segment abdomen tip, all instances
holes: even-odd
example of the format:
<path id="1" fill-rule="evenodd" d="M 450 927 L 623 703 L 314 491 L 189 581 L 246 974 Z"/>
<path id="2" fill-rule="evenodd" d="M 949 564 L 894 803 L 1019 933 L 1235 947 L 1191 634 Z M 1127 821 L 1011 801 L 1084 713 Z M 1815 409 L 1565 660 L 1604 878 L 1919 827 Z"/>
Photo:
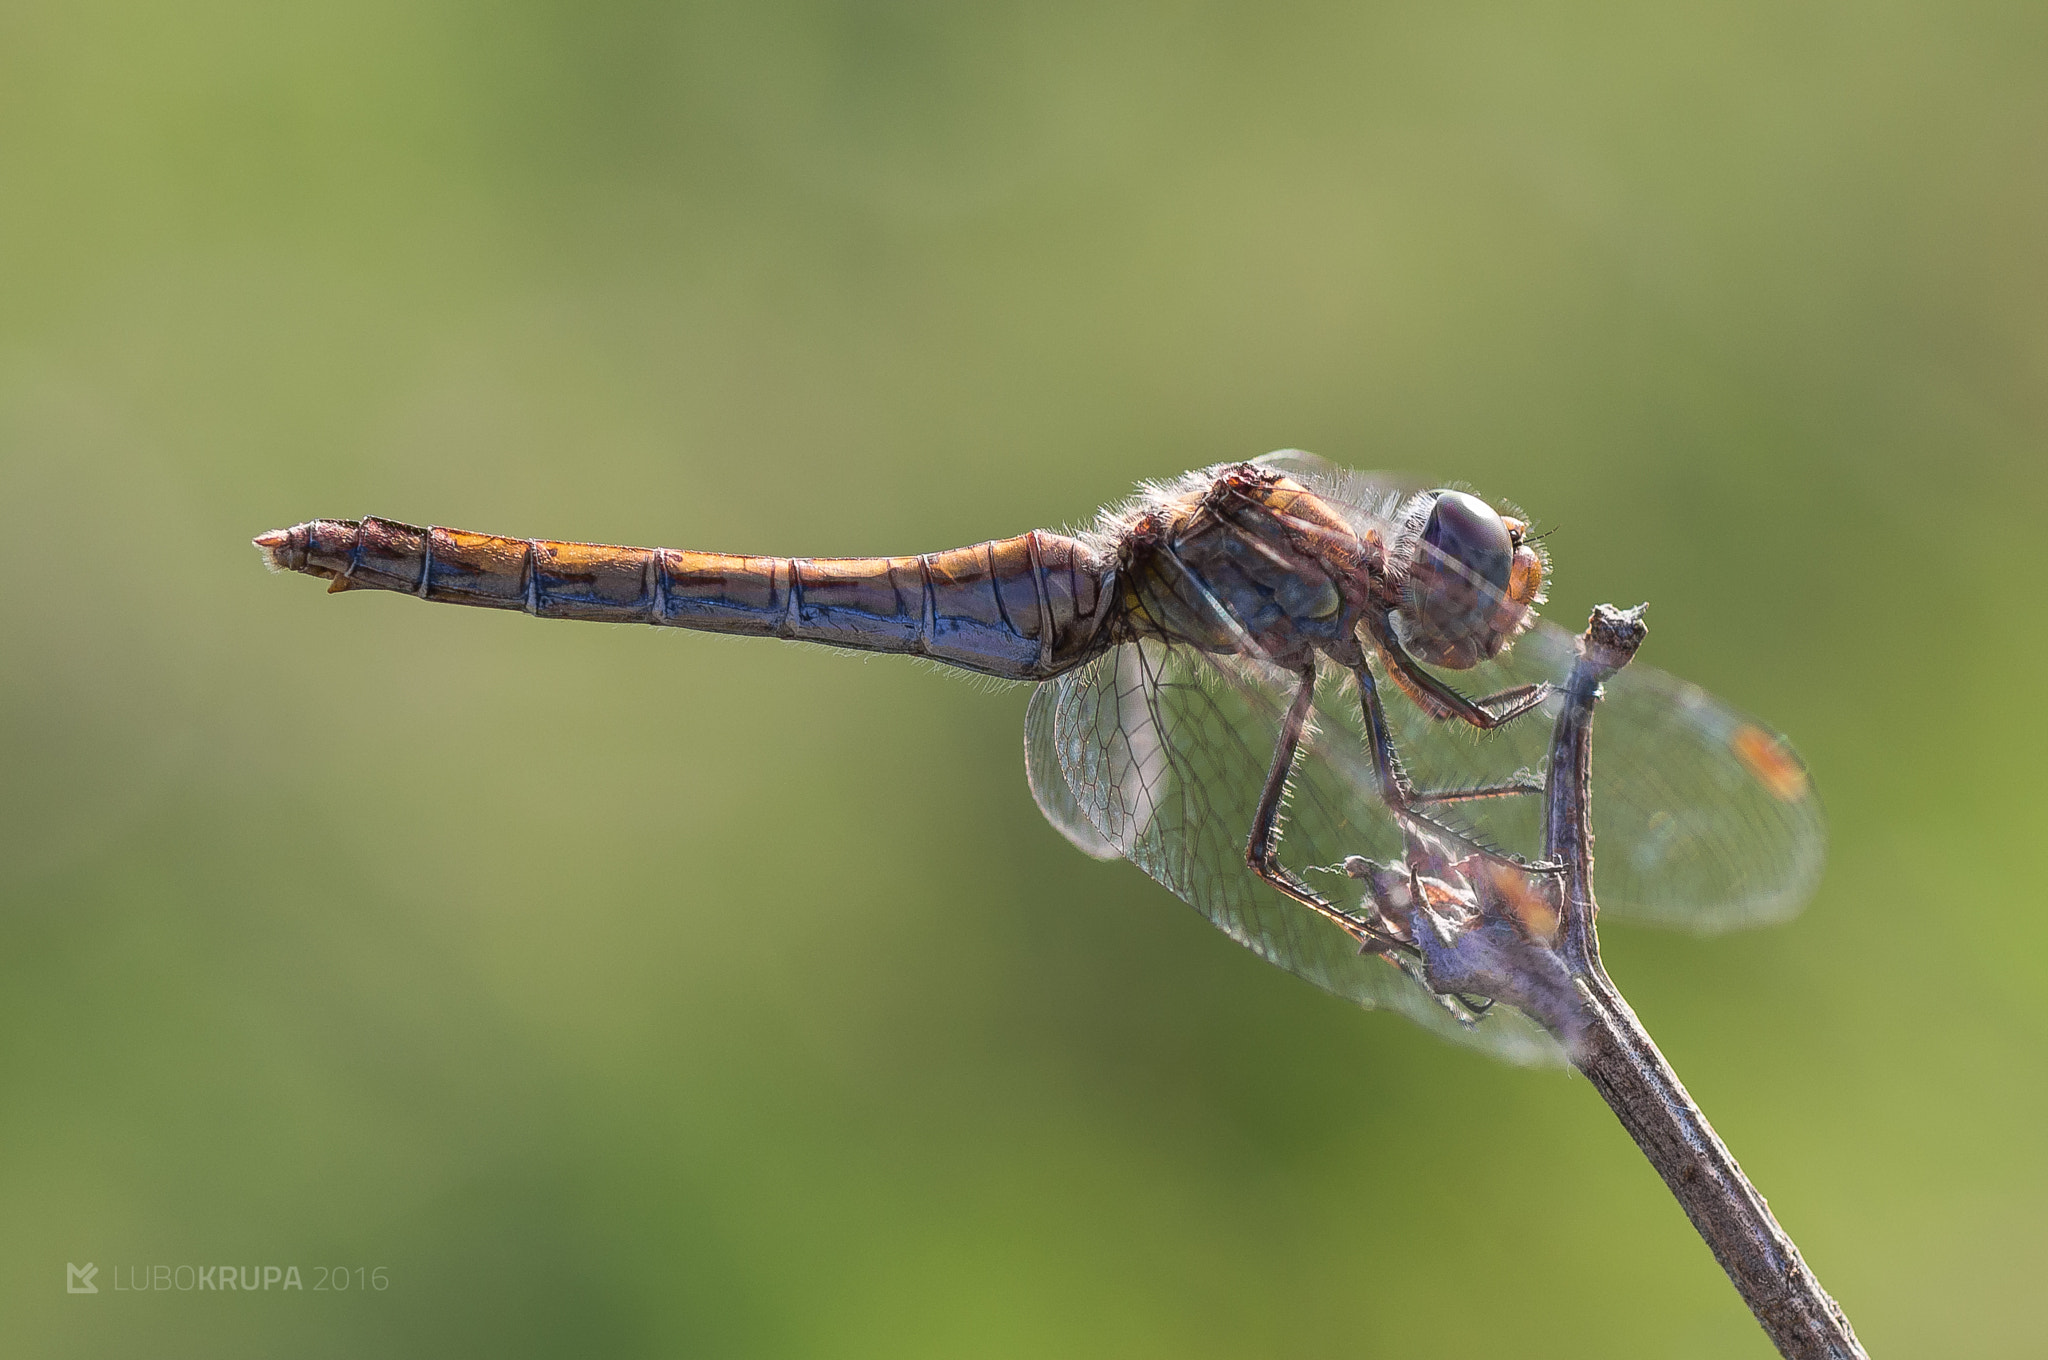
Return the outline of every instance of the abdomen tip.
<path id="1" fill-rule="evenodd" d="M 267 567 L 274 571 L 285 571 L 293 569 L 288 557 L 293 535 L 291 530 L 280 529 L 268 531 L 255 537 L 252 541 L 262 554 Z"/>

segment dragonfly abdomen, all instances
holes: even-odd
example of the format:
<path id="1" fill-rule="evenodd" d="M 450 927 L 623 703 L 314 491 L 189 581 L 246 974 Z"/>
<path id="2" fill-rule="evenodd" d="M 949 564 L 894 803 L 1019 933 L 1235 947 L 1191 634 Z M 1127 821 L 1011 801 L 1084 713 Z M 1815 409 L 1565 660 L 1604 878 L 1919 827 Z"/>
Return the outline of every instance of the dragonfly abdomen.
<path id="1" fill-rule="evenodd" d="M 807 641 L 854 649 L 919 655 L 981 673 L 1021 680 L 1043 680 L 1095 655 L 1108 641 L 1101 623 L 1111 600 L 1103 567 L 1078 540 L 1044 531 L 921 556 L 870 558 L 786 558 L 520 539 L 436 527 L 425 528 L 372 517 L 359 521 L 317 520 L 256 539 L 272 566 L 330 579 L 333 589 L 383 589 L 450 603 L 524 611 L 542 617 L 640 623 Z"/>

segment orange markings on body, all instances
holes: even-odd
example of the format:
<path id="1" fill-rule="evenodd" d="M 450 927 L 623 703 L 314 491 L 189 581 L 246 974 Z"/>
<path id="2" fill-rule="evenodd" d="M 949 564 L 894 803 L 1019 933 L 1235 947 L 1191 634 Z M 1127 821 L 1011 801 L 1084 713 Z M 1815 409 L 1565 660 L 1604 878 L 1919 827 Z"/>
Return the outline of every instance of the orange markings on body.
<path id="1" fill-rule="evenodd" d="M 1543 564 L 1541 555 L 1532 550 L 1524 549 L 1517 552 L 1511 567 L 1508 598 L 1517 605 L 1525 607 L 1535 602 L 1540 594 L 1543 581 Z"/>
<path id="2" fill-rule="evenodd" d="M 1469 910 L 1471 903 L 1469 891 L 1462 887 L 1448 882 L 1440 878 L 1428 876 L 1418 876 L 1417 881 L 1421 888 L 1425 904 L 1434 909 L 1456 907 L 1462 910 Z"/>

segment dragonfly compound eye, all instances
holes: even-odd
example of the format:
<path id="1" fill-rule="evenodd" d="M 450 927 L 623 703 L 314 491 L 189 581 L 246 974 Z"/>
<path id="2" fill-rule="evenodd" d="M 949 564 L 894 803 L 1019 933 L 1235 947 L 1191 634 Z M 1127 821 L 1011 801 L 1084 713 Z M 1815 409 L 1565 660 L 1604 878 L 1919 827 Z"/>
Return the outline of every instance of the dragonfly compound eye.
<path id="1" fill-rule="evenodd" d="M 1512 589 L 1519 546 L 1504 519 L 1482 500 L 1465 493 L 1446 490 L 1433 493 L 1416 538 L 1414 556 L 1405 581 L 1400 617 L 1404 642 L 1423 662 L 1462 669 L 1496 656 L 1520 624 L 1521 609 L 1509 607 L 1512 619 L 1504 617 L 1504 606 L 1511 606 L 1518 592 Z"/>
<path id="2" fill-rule="evenodd" d="M 1451 572 L 1466 578 L 1483 591 L 1506 592 L 1515 546 L 1504 519 L 1482 500 L 1463 492 L 1440 491 L 1422 532 L 1423 554 Z"/>

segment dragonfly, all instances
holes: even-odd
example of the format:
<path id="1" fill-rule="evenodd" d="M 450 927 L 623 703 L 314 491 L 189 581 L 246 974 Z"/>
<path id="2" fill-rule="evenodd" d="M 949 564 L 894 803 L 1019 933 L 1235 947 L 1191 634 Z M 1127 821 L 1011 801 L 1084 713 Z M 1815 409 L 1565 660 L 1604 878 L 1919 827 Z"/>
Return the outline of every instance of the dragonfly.
<path id="1" fill-rule="evenodd" d="M 270 567 L 328 579 L 331 591 L 372 589 L 555 618 L 644 623 L 903 654 L 1034 687 L 1025 722 L 1026 773 L 1038 808 L 1073 845 L 1097 859 L 1127 859 L 1260 956 L 1357 1005 L 1400 1012 L 1442 1036 L 1521 1064 L 1562 1061 L 1557 1038 L 1513 1007 L 1435 993 L 1416 964 L 1415 943 L 1343 866 L 1406 857 L 1422 843 L 1540 882 L 1544 760 L 1576 642 L 1537 614 L 1551 573 L 1546 547 L 1520 513 L 1465 491 L 1347 470 L 1291 449 L 1147 484 L 1076 533 L 1045 530 L 912 557 L 792 558 L 514 538 L 379 519 L 310 521 L 254 540 Z M 1638 663 L 1609 680 L 1598 714 L 1601 753 L 1595 810 L 1604 914 L 1705 933 L 1784 920 L 1810 897 L 1825 858 L 1825 823 L 1806 766 L 1782 735 L 1687 682 Z"/>

